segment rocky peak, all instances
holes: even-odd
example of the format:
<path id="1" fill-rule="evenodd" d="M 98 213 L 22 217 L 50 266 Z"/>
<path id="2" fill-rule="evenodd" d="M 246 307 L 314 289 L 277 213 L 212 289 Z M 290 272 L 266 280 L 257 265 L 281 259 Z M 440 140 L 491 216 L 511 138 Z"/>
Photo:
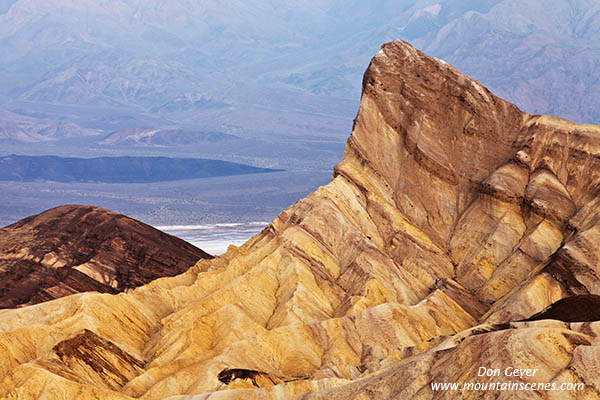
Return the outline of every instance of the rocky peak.
<path id="1" fill-rule="evenodd" d="M 400 40 L 384 45 L 365 73 L 361 103 L 343 161 L 335 167 L 332 181 L 284 211 L 258 235 L 214 260 L 202 260 L 178 277 L 160 279 L 121 296 L 82 294 L 31 307 L 0 312 L 0 343 L 10 343 L 10 351 L 0 353 L 0 374 L 5 373 L 0 395 L 37 397 L 57 389 L 89 398 L 202 399 L 360 398 L 365 399 L 432 398 L 442 395 L 431 388 L 429 382 L 476 382 L 478 368 L 537 368 L 539 373 L 526 382 L 585 383 L 588 396 L 597 397 L 598 339 L 600 328 L 592 313 L 584 313 L 585 322 L 544 319 L 568 314 L 570 308 L 595 303 L 598 292 L 598 153 L 599 127 L 575 124 L 553 117 L 524 114 L 448 64 L 427 56 Z M 99 376 L 94 366 L 103 365 L 113 372 L 117 363 L 124 363 L 122 377 Z M 83 360 L 90 352 L 85 343 L 103 343 L 90 365 Z M 444 393 L 449 398 L 480 398 L 479 391 Z M 66 359 L 60 342 L 78 350 Z M 515 392 L 497 392 L 501 398 L 515 398 Z M 523 396 L 545 397 L 544 393 L 523 392 Z M 61 371 L 50 368 L 60 360 Z"/>

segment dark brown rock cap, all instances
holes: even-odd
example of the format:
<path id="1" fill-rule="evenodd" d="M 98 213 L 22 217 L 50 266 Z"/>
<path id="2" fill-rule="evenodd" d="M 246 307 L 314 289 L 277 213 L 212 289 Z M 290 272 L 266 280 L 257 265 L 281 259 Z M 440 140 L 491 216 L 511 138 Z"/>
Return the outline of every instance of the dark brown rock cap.
<path id="1" fill-rule="evenodd" d="M 209 254 L 184 241 L 136 220 L 99 207 L 84 205 L 63 205 L 27 218 L 0 229 L 0 307 L 5 308 L 39 303 L 79 292 L 92 291 L 116 293 L 140 286 L 160 277 L 173 276 L 185 271 L 202 258 L 213 258 Z"/>

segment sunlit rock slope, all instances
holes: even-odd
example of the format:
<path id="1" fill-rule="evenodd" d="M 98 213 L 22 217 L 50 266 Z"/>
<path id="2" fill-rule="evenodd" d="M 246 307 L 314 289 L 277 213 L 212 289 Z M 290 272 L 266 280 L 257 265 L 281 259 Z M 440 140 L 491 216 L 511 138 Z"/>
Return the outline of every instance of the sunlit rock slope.
<path id="1" fill-rule="evenodd" d="M 365 72 L 361 104 L 343 161 L 335 167 L 332 182 L 289 207 L 253 239 L 213 260 L 202 260 L 180 276 L 159 279 L 125 294 L 80 294 L 21 309 L 0 311 L 0 395 L 11 398 L 168 399 L 340 399 L 469 398 L 597 398 L 600 380 L 599 322 L 536 320 L 545 310 L 558 319 L 570 308 L 596 301 L 588 294 L 600 294 L 599 265 L 600 212 L 599 181 L 600 128 L 550 117 L 524 114 L 448 64 L 426 56 L 402 41 L 385 44 Z M 585 382 L 585 392 L 433 392 L 430 382 L 475 382 L 480 368 L 538 368 L 535 376 L 518 378 L 525 382 Z M 549 307 L 561 299 L 584 295 L 576 300 Z"/>

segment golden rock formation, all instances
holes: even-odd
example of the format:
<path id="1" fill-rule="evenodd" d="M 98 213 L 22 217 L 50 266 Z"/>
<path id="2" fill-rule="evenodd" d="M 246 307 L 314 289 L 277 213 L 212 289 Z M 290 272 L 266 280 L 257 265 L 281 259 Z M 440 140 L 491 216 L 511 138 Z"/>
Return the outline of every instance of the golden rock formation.
<path id="1" fill-rule="evenodd" d="M 335 167 L 332 182 L 289 207 L 253 239 L 213 260 L 202 260 L 182 275 L 160 279 L 120 295 L 83 293 L 20 309 L 0 311 L 0 398 L 101 399 L 285 399 L 524 398 L 598 398 L 600 389 L 600 323 L 586 313 L 585 322 L 538 319 L 542 316 L 557 318 L 582 304 L 598 304 L 592 294 L 599 294 L 600 182 L 600 127 L 573 124 L 558 118 L 525 114 L 441 60 L 430 58 L 400 40 L 383 45 L 365 73 L 361 103 L 343 161 Z M 533 383 L 585 383 L 585 389 L 577 391 L 434 391 L 431 382 L 483 383 L 499 380 Z M 481 366 L 492 370 L 537 369 L 535 376 L 478 377 Z M 547 308 L 558 300 L 580 295 L 574 299 Z"/>

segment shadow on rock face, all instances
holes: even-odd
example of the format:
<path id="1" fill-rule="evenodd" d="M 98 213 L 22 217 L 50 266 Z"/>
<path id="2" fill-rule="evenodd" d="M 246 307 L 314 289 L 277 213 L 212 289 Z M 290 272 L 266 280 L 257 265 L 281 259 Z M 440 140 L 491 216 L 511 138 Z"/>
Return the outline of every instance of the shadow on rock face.
<path id="1" fill-rule="evenodd" d="M 600 320 L 600 295 L 585 294 L 587 295 L 578 295 L 564 298 L 552 304 L 542 311 L 523 321 L 537 321 L 547 319 L 553 319 L 565 322 L 588 322 Z"/>
<path id="2" fill-rule="evenodd" d="M 225 384 L 228 384 L 235 380 L 248 380 L 255 387 L 259 387 L 272 386 L 281 382 L 281 380 L 270 376 L 269 374 L 262 372 L 253 370 L 237 368 L 230 369 L 226 368 L 218 374 L 218 380 Z"/>

